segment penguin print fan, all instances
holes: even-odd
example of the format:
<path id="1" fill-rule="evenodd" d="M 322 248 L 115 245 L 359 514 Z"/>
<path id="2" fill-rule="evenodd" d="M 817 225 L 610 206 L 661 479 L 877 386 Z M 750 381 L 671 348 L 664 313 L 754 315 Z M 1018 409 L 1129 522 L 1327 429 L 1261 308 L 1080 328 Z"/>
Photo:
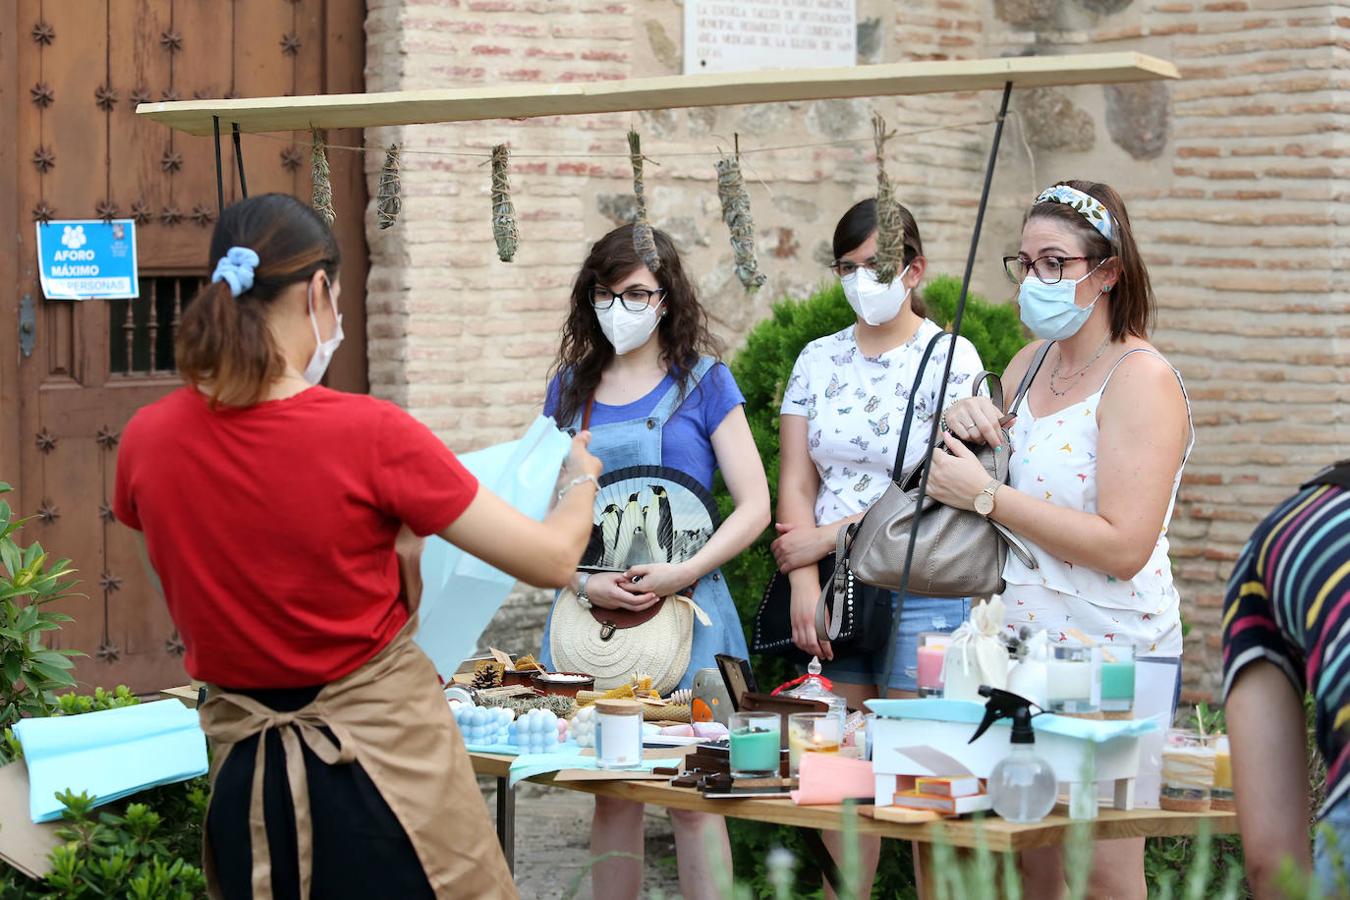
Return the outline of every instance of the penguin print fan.
<path id="1" fill-rule="evenodd" d="M 590 544 L 578 570 L 623 572 L 636 565 L 651 563 L 676 563 L 688 561 L 702 548 L 720 523 L 714 499 L 702 485 L 682 472 L 664 466 L 635 466 L 604 474 L 595 504 L 597 515 Z"/>

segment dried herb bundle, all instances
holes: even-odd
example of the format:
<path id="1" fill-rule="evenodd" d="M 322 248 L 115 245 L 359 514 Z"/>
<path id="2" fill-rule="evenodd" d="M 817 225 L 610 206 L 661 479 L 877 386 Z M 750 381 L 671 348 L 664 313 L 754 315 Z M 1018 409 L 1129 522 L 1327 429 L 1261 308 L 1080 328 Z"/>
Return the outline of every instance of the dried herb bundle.
<path id="1" fill-rule="evenodd" d="M 318 129 L 312 129 L 312 148 L 311 152 L 312 174 L 312 206 L 331 228 L 335 220 L 335 213 L 332 203 L 332 190 L 329 165 L 326 152 L 326 145 L 323 137 Z"/>
<path id="2" fill-rule="evenodd" d="M 519 234 L 516 223 L 514 206 L 511 198 L 508 167 L 509 149 L 505 143 L 494 146 L 491 156 L 491 180 L 492 226 L 499 259 L 503 262 L 511 262 L 518 247 Z"/>
<path id="3" fill-rule="evenodd" d="M 749 198 L 740 167 L 738 155 L 719 159 L 715 165 L 718 177 L 718 193 L 722 209 L 722 217 L 729 229 L 735 264 L 736 275 L 747 290 L 753 292 L 765 283 L 767 277 L 758 271 L 754 242 L 754 226 L 749 203 Z"/>
<path id="4" fill-rule="evenodd" d="M 878 227 L 876 260 L 877 264 L 876 275 L 879 282 L 889 284 L 903 265 L 904 247 L 903 222 L 898 201 L 895 196 L 894 189 L 885 168 L 885 145 L 891 134 L 887 133 L 884 119 L 878 114 L 874 114 L 873 119 L 877 161 L 877 205 Z"/>
<path id="5" fill-rule="evenodd" d="M 401 211 L 400 147 L 396 144 L 391 144 L 387 149 L 384 163 L 380 176 L 377 199 L 377 214 L 380 229 L 388 229 L 394 225 Z"/>
<path id="6" fill-rule="evenodd" d="M 634 178 L 634 190 L 637 208 L 634 223 L 633 239 L 635 252 L 652 273 L 659 271 L 661 263 L 655 244 L 653 232 L 648 217 L 645 198 L 645 186 L 643 170 L 643 158 L 640 145 L 640 137 L 636 131 L 628 131 L 630 155 Z"/>

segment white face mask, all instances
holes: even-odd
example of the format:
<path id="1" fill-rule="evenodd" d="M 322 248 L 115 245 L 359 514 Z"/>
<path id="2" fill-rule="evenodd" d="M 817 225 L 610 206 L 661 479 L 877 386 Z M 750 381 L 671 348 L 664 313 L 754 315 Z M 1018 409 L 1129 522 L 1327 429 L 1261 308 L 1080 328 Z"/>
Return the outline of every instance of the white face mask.
<path id="1" fill-rule="evenodd" d="M 335 331 L 332 337 L 326 341 L 321 338 L 314 307 L 312 286 L 308 300 L 309 316 L 317 346 L 301 377 L 312 385 L 317 385 L 322 379 L 335 353 L 343 340 L 342 316 L 337 307 L 336 299 L 333 293 L 331 283 L 325 282 L 336 323 Z"/>
<path id="2" fill-rule="evenodd" d="M 638 313 L 631 312 L 623 307 L 617 297 L 608 309 L 595 311 L 602 332 L 612 345 L 617 355 L 624 355 L 644 345 L 658 325 L 660 317 L 656 306 L 650 305 Z"/>
<path id="3" fill-rule="evenodd" d="M 842 278 L 841 283 L 847 300 L 857 316 L 867 324 L 873 326 L 883 325 L 894 319 L 899 313 L 910 292 L 903 281 L 909 266 L 896 275 L 891 284 L 884 284 L 878 281 L 874 272 L 868 268 L 860 266 L 851 274 Z"/>

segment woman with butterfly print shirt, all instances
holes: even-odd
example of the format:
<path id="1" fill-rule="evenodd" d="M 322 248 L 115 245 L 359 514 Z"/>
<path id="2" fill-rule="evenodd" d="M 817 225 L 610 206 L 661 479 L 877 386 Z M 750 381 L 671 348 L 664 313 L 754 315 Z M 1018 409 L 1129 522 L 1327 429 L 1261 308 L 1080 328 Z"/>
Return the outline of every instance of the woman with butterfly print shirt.
<path id="1" fill-rule="evenodd" d="M 854 205 L 840 220 L 833 235 L 834 270 L 858 319 L 851 327 L 809 343 L 798 355 L 781 406 L 781 461 L 775 560 L 791 581 L 793 638 L 799 648 L 820 658 L 823 672 L 852 709 L 879 695 L 914 696 L 919 632 L 953 630 L 968 616 L 969 600 L 907 597 L 900 607 L 899 631 L 890 683 L 884 685 L 887 650 L 836 657 L 828 641 L 817 640 L 814 621 L 821 589 L 817 563 L 835 550 L 838 529 L 858 520 L 888 485 L 915 375 L 929 341 L 942 329 L 927 318 L 916 288 L 927 266 L 914 216 L 902 208 L 905 266 L 890 285 L 877 283 L 874 272 L 877 237 L 876 201 L 869 199 Z M 950 342 L 941 340 L 927 363 L 903 460 L 907 472 L 923 459 Z M 958 337 L 946 396 L 948 403 L 968 394 L 983 365 L 972 343 Z M 874 872 L 879 841 L 864 843 L 864 872 Z M 870 873 L 859 893 L 870 893 Z"/>

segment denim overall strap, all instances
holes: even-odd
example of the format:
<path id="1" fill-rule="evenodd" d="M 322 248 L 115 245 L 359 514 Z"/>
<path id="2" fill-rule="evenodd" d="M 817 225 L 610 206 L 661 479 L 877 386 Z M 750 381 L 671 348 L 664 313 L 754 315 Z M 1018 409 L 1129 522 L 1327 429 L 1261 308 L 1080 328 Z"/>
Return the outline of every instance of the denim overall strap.
<path id="1" fill-rule="evenodd" d="M 683 388 L 677 380 L 648 415 L 648 428 L 658 428 L 664 426 L 693 391 L 697 389 L 702 380 L 715 365 L 717 361 L 710 357 L 702 357 L 690 371 L 688 385 Z"/>

